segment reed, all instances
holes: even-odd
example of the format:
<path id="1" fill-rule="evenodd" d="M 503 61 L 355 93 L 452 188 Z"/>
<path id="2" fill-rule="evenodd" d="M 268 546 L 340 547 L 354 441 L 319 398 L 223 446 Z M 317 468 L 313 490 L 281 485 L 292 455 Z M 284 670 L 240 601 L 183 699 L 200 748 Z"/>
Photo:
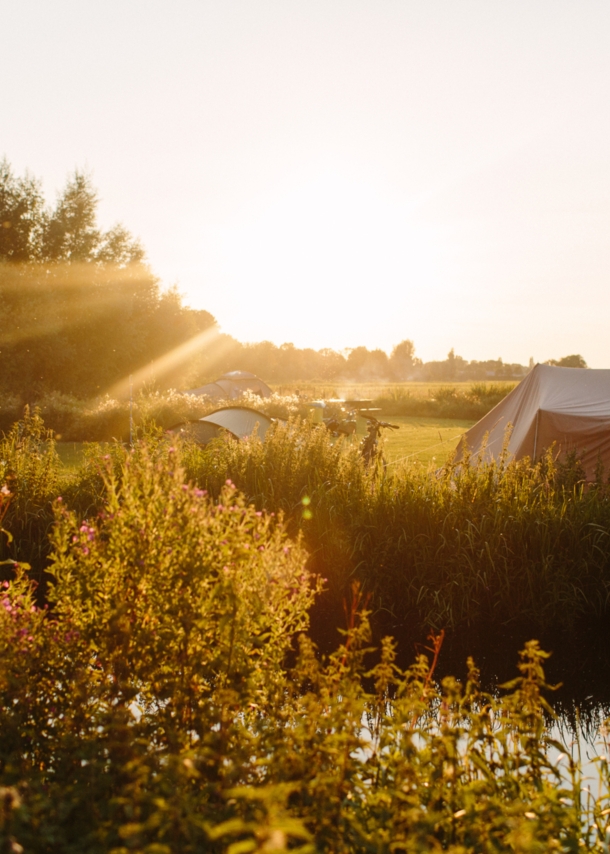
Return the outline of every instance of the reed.
<path id="1" fill-rule="evenodd" d="M 527 620 L 542 627 L 557 621 L 572 624 L 584 615 L 600 616 L 607 612 L 610 590 L 610 489 L 602 471 L 590 486 L 580 480 L 577 459 L 559 466 L 550 450 L 540 462 L 500 460 L 475 466 L 470 460 L 435 471 L 415 464 L 393 467 L 380 479 L 363 468 L 356 449 L 334 442 L 324 431 L 293 423 L 279 427 L 262 443 L 219 442 L 206 451 L 192 447 L 186 450 L 186 464 L 191 478 L 215 492 L 228 476 L 261 508 L 287 513 L 292 530 L 302 529 L 315 569 L 327 579 L 331 595 L 340 600 L 355 577 L 361 582 L 375 609 L 383 609 L 400 618 L 408 617 L 423 626 L 446 627 L 485 621 Z M 304 514 L 303 498 L 309 501 Z"/>

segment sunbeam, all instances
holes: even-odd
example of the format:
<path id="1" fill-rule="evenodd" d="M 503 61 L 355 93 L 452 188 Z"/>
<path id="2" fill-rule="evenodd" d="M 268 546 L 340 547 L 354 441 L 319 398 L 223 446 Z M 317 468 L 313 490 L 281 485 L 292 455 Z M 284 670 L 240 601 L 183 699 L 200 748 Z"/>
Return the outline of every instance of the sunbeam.
<path id="1" fill-rule="evenodd" d="M 229 337 L 221 335 L 215 326 L 197 334 L 187 341 L 179 345 L 153 362 L 146 365 L 131 375 L 124 377 L 107 389 L 106 394 L 112 398 L 123 398 L 128 396 L 130 392 L 130 387 L 137 390 L 146 384 L 155 381 L 160 381 L 188 359 L 205 349 L 213 349 L 212 362 L 219 360 L 232 347 L 232 341 Z"/>

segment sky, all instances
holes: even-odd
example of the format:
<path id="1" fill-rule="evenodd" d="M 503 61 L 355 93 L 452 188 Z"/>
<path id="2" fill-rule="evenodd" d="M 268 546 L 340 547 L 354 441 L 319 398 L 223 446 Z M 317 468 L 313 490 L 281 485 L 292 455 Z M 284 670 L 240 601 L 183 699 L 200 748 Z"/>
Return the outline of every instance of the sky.
<path id="1" fill-rule="evenodd" d="M 78 0 L 0 0 L 0 54 L 3 58 L 3 85 L 0 91 L 0 151 L 19 176 L 27 171 L 41 179 L 46 197 L 52 202 L 75 169 L 88 171 L 100 196 L 100 219 L 105 228 L 119 221 L 143 242 L 151 267 L 166 287 L 177 284 L 187 304 L 213 313 L 222 330 L 241 340 L 341 350 L 362 345 L 387 351 L 408 337 L 423 360 L 444 359 L 450 348 L 468 360 L 541 361 L 580 352 L 591 367 L 610 369 L 610 5 L 606 0 L 197 0 L 106 0 L 97 3 Z"/>

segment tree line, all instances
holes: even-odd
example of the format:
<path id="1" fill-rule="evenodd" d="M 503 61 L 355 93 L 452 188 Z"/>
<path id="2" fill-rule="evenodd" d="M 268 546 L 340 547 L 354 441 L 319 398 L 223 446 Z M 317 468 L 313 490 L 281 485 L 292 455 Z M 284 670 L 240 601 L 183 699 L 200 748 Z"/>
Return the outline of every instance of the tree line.
<path id="1" fill-rule="evenodd" d="M 341 352 L 331 349 L 296 348 L 292 343 L 242 343 L 221 332 L 214 317 L 208 311 L 189 308 L 176 288 L 164 289 L 148 265 L 143 247 L 121 223 L 104 232 L 97 222 L 98 196 L 89 176 L 78 171 L 69 177 L 54 206 L 45 201 L 40 182 L 30 175 L 17 176 L 5 159 L 0 165 L 0 391 L 31 403 L 52 391 L 89 399 L 109 391 L 132 375 L 153 387 L 192 388 L 236 368 L 251 371 L 272 383 L 308 381 L 368 381 L 518 379 L 528 371 L 526 366 L 502 363 L 502 359 L 469 363 L 451 350 L 446 360 L 425 363 L 416 356 L 413 341 L 403 340 L 388 353 L 362 346 Z M 582 356 L 569 356 L 556 363 L 585 367 Z"/>

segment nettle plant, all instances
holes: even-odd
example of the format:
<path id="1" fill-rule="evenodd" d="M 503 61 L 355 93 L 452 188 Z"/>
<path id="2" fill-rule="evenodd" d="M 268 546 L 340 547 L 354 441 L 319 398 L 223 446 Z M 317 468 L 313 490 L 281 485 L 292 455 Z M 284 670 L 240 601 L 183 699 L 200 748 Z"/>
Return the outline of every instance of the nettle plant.
<path id="1" fill-rule="evenodd" d="M 323 662 L 306 634 L 308 610 L 321 584 L 305 570 L 306 553 L 299 541 L 288 540 L 280 519 L 249 506 L 229 482 L 216 500 L 184 480 L 179 448 L 153 440 L 100 461 L 105 487 L 103 509 L 85 520 L 57 501 L 48 607 L 39 608 L 24 572 L 4 583 L 0 595 L 0 851 L 171 854 L 175 852 L 390 852 L 607 851 L 608 763 L 599 762 L 600 793 L 587 801 L 578 765 L 569 758 L 551 760 L 564 747 L 550 740 L 545 729 L 543 654 L 534 641 L 523 650 L 520 673 L 503 699 L 482 692 L 472 663 L 464 686 L 450 678 L 438 686 L 425 656 L 403 673 L 395 665 L 394 642 L 385 639 L 376 665 L 370 666 L 370 628 L 355 599 L 342 646 Z"/>

